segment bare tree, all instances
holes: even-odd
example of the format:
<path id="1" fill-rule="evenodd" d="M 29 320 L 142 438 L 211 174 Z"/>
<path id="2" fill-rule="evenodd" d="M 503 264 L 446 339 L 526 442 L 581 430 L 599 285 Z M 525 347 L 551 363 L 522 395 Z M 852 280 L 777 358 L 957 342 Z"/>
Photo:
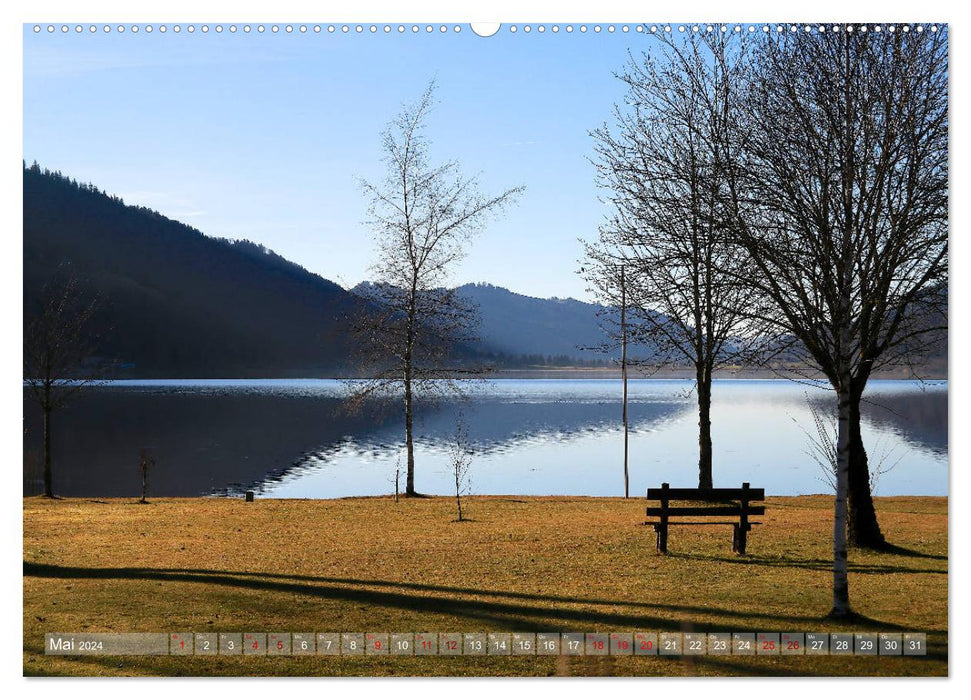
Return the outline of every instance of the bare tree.
<path id="1" fill-rule="evenodd" d="M 736 74 L 745 67 L 741 50 L 728 47 L 733 38 L 719 34 L 682 40 L 663 37 L 661 56 L 646 54 L 640 59 L 631 58 L 620 78 L 628 87 L 625 104 L 615 108 L 615 125 L 594 131 L 599 184 L 607 190 L 613 213 L 601 228 L 598 242 L 586 246 L 585 276 L 603 303 L 625 310 L 621 331 L 625 351 L 628 339 L 652 350 L 646 361 L 655 366 L 686 363 L 694 369 L 697 389 L 699 437 L 699 488 L 712 488 L 711 390 L 714 370 L 741 363 L 754 352 L 760 340 L 750 313 L 758 295 L 739 281 L 739 261 L 724 226 L 721 201 L 726 187 L 718 142 L 734 112 Z"/>
<path id="2" fill-rule="evenodd" d="M 44 453 L 43 464 L 44 496 L 54 498 L 51 451 L 52 414 L 72 399 L 85 386 L 96 380 L 95 368 L 89 362 L 99 339 L 93 328 L 92 319 L 98 307 L 98 299 L 84 294 L 76 277 L 69 274 L 49 280 L 44 286 L 42 296 L 34 307 L 26 304 L 23 345 L 24 383 L 30 395 L 42 410 L 44 425 Z"/>
<path id="3" fill-rule="evenodd" d="M 807 437 L 809 446 L 805 452 L 817 465 L 822 473 L 825 482 L 834 492 L 837 486 L 838 470 L 838 433 L 837 422 L 830 419 L 807 394 L 806 401 L 814 426 L 812 432 L 793 419 Z M 881 449 L 878 443 L 879 451 L 871 469 L 870 490 L 875 493 L 880 477 L 894 469 L 904 456 L 897 453 L 896 445 L 884 444 Z"/>
<path id="4" fill-rule="evenodd" d="M 947 29 L 896 27 L 879 32 L 847 27 L 822 32 L 767 34 L 755 59 L 758 75 L 749 85 L 733 137 L 724 141 L 734 231 L 757 272 L 747 282 L 773 304 L 772 322 L 779 332 L 798 339 L 804 361 L 827 377 L 838 398 L 838 437 L 837 522 L 847 506 L 849 541 L 869 548 L 886 546 L 873 508 L 868 461 L 860 430 L 860 403 L 869 377 L 879 369 L 894 365 L 910 365 L 947 339 L 948 196 Z M 849 611 L 848 599 L 835 601 L 834 612 Z"/>
<path id="5" fill-rule="evenodd" d="M 827 420 L 827 415 L 814 404 L 807 394 L 806 403 L 813 421 L 813 432 L 799 425 L 806 436 L 808 441 L 808 447 L 805 451 L 806 455 L 819 467 L 826 484 L 835 492 L 837 488 L 838 470 L 838 432 L 836 420 Z M 793 422 L 799 424 L 794 417 Z"/>
<path id="6" fill-rule="evenodd" d="M 396 460 L 393 479 L 394 489 L 394 501 L 397 505 L 399 501 L 400 491 L 400 482 L 401 468 L 400 456 Z"/>
<path id="7" fill-rule="evenodd" d="M 142 485 L 141 499 L 139 503 L 144 504 L 148 504 L 147 498 L 148 484 L 148 480 L 150 472 L 155 466 L 155 459 L 149 454 L 148 450 L 144 448 L 140 450 L 139 461 L 139 470 L 141 475 Z"/>
<path id="8" fill-rule="evenodd" d="M 461 413 L 457 419 L 455 439 L 450 452 L 450 458 L 454 480 L 457 512 L 459 523 L 465 520 L 462 503 L 462 498 L 470 494 L 471 490 L 470 470 L 473 456 L 473 452 L 468 435 L 468 431 Z"/>
<path id="9" fill-rule="evenodd" d="M 370 200 L 369 223 L 376 237 L 379 258 L 373 269 L 377 284 L 371 287 L 369 304 L 357 329 L 363 370 L 368 378 L 354 388 L 357 402 L 369 396 L 392 393 L 403 397 L 407 456 L 405 496 L 415 496 L 414 421 L 415 396 L 461 391 L 454 379 L 470 372 L 450 361 L 451 349 L 473 337 L 475 311 L 444 286 L 452 269 L 464 256 L 467 245 L 489 218 L 514 200 L 523 188 L 517 187 L 490 197 L 480 194 L 476 178 L 463 177 L 455 160 L 433 166 L 429 153 L 429 142 L 424 132 L 426 119 L 432 107 L 435 84 L 431 83 L 416 104 L 406 106 L 383 133 L 382 143 L 387 174 L 383 184 L 361 183 Z"/>

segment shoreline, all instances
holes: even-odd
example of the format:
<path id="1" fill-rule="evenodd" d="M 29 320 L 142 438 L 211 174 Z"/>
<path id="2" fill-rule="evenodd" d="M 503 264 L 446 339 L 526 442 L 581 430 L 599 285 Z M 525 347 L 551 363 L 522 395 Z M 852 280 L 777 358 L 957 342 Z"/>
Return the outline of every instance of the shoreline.
<path id="1" fill-rule="evenodd" d="M 87 380 L 86 387 L 95 388 L 103 386 L 149 386 L 155 384 L 171 384 L 181 382 L 188 384 L 265 382 L 272 383 L 317 381 L 326 382 L 350 382 L 367 381 L 367 378 L 323 376 L 243 377 L 159 377 L 144 377 L 106 378 Z M 526 380 L 568 379 L 577 380 L 622 380 L 622 375 L 617 370 L 592 370 L 553 369 L 549 370 L 508 370 L 474 378 L 458 379 L 458 381 Z M 764 372 L 740 373 L 716 373 L 712 376 L 714 382 L 749 381 L 773 381 L 797 383 L 813 382 L 826 385 L 826 377 L 808 377 L 800 375 L 785 376 Z M 869 379 L 868 384 L 875 382 L 908 382 L 930 384 L 949 383 L 948 376 L 935 376 L 916 378 L 912 376 L 876 376 Z M 689 371 L 661 375 L 657 373 L 628 376 L 629 381 L 696 381 Z"/>
<path id="2" fill-rule="evenodd" d="M 487 501 L 492 500 L 525 503 L 534 502 L 541 503 L 573 501 L 610 502 L 631 503 L 648 501 L 645 496 L 638 495 L 627 498 L 620 496 L 598 496 L 558 494 L 536 495 L 504 494 L 475 494 L 461 497 L 463 502 Z M 308 503 L 317 502 L 326 503 L 368 501 L 394 501 L 394 493 L 370 495 L 323 497 L 284 497 L 262 496 L 256 492 L 253 502 L 292 503 Z M 52 499 L 40 494 L 22 496 L 22 501 L 60 503 L 69 503 L 73 502 L 99 504 L 138 502 L 140 494 L 128 496 L 56 496 Z M 148 504 L 167 502 L 221 502 L 245 501 L 244 495 L 148 496 Z M 950 495 L 897 494 L 888 496 L 872 496 L 873 500 L 883 502 L 923 500 L 948 502 Z M 454 504 L 455 496 L 446 494 L 421 494 L 415 497 L 399 496 L 399 503 L 409 502 L 413 503 L 447 501 Z M 766 493 L 764 498 L 773 500 L 800 499 L 835 499 L 835 494 L 816 493 L 792 495 L 778 495 Z"/>

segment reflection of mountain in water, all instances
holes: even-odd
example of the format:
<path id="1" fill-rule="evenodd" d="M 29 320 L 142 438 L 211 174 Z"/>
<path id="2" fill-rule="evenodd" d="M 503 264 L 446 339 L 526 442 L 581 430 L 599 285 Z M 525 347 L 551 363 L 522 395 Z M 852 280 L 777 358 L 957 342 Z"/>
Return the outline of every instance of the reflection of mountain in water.
<path id="1" fill-rule="evenodd" d="M 267 472 L 300 459 L 304 453 L 387 423 L 388 416 L 371 412 L 352 417 L 341 411 L 337 399 L 305 396 L 253 394 L 131 391 L 95 388 L 54 415 L 52 441 L 55 492 L 65 496 L 130 496 L 140 493 L 139 449 L 148 448 L 157 465 L 149 477 L 149 496 L 187 496 L 203 494 L 261 480 Z M 39 493 L 41 416 L 33 403 L 25 402 L 25 493 Z"/>
<path id="2" fill-rule="evenodd" d="M 545 440 L 555 435 L 567 440 L 576 435 L 607 430 L 616 432 L 621 427 L 620 402 L 508 402 L 494 400 L 474 401 L 464 406 L 451 404 L 428 416 L 419 426 L 421 437 L 436 446 L 448 446 L 454 439 L 460 409 L 472 441 L 478 450 L 488 452 L 501 452 L 512 444 L 519 444 L 527 440 Z M 653 425 L 676 417 L 693 408 L 690 403 L 674 399 L 663 401 L 632 403 L 629 408 L 631 431 L 646 430 Z"/>
<path id="3" fill-rule="evenodd" d="M 903 394 L 879 394 L 869 398 L 869 403 L 862 404 L 861 409 L 864 418 L 879 427 L 894 432 L 909 441 L 938 454 L 946 454 L 948 450 L 948 412 L 947 393 L 942 391 L 920 391 Z"/>
<path id="4" fill-rule="evenodd" d="M 937 454 L 946 454 L 948 449 L 948 411 L 947 392 L 931 389 L 925 391 L 865 393 L 861 408 L 863 421 L 883 430 L 890 431 L 918 447 L 929 450 Z M 834 410 L 833 401 L 814 396 L 810 401 L 816 408 L 825 412 Z"/>
<path id="5" fill-rule="evenodd" d="M 566 442 L 590 433 L 620 432 L 620 402 L 506 401 L 489 398 L 469 401 L 421 406 L 417 412 L 416 429 L 416 442 L 433 451 L 445 452 L 453 448 L 459 416 L 478 455 L 499 454 L 528 445 L 555 441 Z M 269 474 L 258 488 L 269 487 L 290 477 L 318 469 L 339 452 L 349 449 L 362 458 L 373 458 L 388 450 L 397 450 L 404 456 L 403 427 L 399 420 L 354 439 L 354 445 L 330 445 L 306 455 L 298 462 Z M 631 403 L 629 409 L 631 433 L 647 430 L 693 409 L 692 405 L 676 399 L 666 401 Z"/>

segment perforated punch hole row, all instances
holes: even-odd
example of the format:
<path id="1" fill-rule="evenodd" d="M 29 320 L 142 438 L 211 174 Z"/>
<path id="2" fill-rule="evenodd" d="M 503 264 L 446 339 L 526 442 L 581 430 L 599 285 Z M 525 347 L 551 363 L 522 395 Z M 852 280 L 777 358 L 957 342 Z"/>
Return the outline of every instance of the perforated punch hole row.
<path id="1" fill-rule="evenodd" d="M 354 25 L 287 24 L 251 25 L 198 25 L 201 34 L 228 32 L 234 34 L 238 31 L 263 33 L 267 31 L 273 34 L 342 33 L 366 34 L 417 33 L 423 31 L 428 34 L 461 33 L 462 25 Z M 506 24 L 506 31 L 512 34 L 551 33 L 585 34 L 589 31 L 595 34 L 633 31 L 654 33 L 691 32 L 702 32 L 701 25 L 660 25 L 652 24 L 590 25 L 556 24 L 524 25 Z M 898 24 L 844 25 L 836 24 L 751 25 L 706 25 L 703 31 L 708 32 L 794 32 L 798 31 L 823 33 L 828 32 L 853 31 L 894 32 L 925 31 L 925 25 Z M 93 25 L 77 25 L 73 28 L 76 34 L 91 33 L 129 32 L 137 34 L 140 30 L 148 34 L 157 31 L 164 34 L 171 30 L 177 34 L 182 32 L 195 33 L 198 27 L 192 24 L 156 25 Z M 474 23 L 467 26 L 478 36 L 486 38 L 497 35 L 504 26 L 499 23 Z M 35 33 L 57 34 L 58 27 L 53 24 L 44 25 L 34 24 L 31 29 Z M 60 33 L 67 34 L 72 30 L 68 25 L 60 25 Z M 938 24 L 926 25 L 927 31 L 938 32 Z"/>

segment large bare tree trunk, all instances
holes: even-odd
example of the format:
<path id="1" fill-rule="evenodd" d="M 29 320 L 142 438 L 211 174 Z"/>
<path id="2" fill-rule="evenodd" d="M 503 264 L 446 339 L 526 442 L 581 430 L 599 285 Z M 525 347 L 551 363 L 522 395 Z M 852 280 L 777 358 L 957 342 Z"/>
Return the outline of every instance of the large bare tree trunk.
<path id="1" fill-rule="evenodd" d="M 849 410 L 849 442 L 848 499 L 849 516 L 848 531 L 849 542 L 857 547 L 882 548 L 887 544 L 879 526 L 872 498 L 868 460 L 861 433 L 861 413 L 860 409 L 861 397 L 858 392 L 851 392 Z"/>
<path id="2" fill-rule="evenodd" d="M 49 498 L 53 498 L 52 474 L 51 461 L 51 418 L 52 410 L 45 406 L 43 410 L 44 416 L 44 468 L 43 472 L 44 484 L 44 495 Z"/>
<path id="3" fill-rule="evenodd" d="M 852 150 L 843 153 L 844 167 L 841 180 L 842 190 L 843 228 L 841 232 L 838 282 L 839 306 L 836 326 L 839 330 L 835 355 L 838 407 L 836 494 L 834 507 L 833 568 L 833 606 L 830 616 L 839 618 L 851 616 L 848 584 L 847 521 L 850 461 L 850 419 L 853 383 L 850 358 L 852 337 L 852 309 L 853 231 L 852 227 L 854 155 Z M 844 148 L 849 149 L 854 142 L 854 126 L 848 118 L 844 126 Z M 855 103 L 850 84 L 847 80 L 844 85 L 844 97 L 847 110 Z M 843 49 L 847 66 L 851 61 L 848 44 L 844 44 Z"/>
<path id="4" fill-rule="evenodd" d="M 838 404 L 837 465 L 833 545 L 834 560 L 833 565 L 833 607 L 830 615 L 834 617 L 846 617 L 851 615 L 848 586 L 847 533 L 847 502 L 850 447 L 849 429 L 850 425 L 850 393 L 845 384 L 837 390 Z"/>
<path id="5" fill-rule="evenodd" d="M 740 228 L 745 249 L 761 270 L 752 280 L 776 306 L 780 327 L 798 338 L 808 361 L 826 374 L 846 405 L 848 542 L 877 549 L 886 546 L 873 507 L 867 456 L 860 434 L 859 398 L 871 372 L 880 367 L 912 366 L 946 338 L 946 294 L 948 274 L 948 204 L 947 32 L 942 26 L 937 32 L 768 34 L 752 56 L 758 86 L 743 103 L 750 117 L 738 121 L 754 128 L 739 130 L 740 145 L 751 157 L 734 164 L 749 192 L 731 192 L 734 203 L 750 207 L 754 229 Z"/>
<path id="6" fill-rule="evenodd" d="M 712 447 L 710 410 L 711 406 L 711 381 L 710 374 L 700 371 L 697 378 L 699 426 L 699 488 L 712 488 Z"/>

